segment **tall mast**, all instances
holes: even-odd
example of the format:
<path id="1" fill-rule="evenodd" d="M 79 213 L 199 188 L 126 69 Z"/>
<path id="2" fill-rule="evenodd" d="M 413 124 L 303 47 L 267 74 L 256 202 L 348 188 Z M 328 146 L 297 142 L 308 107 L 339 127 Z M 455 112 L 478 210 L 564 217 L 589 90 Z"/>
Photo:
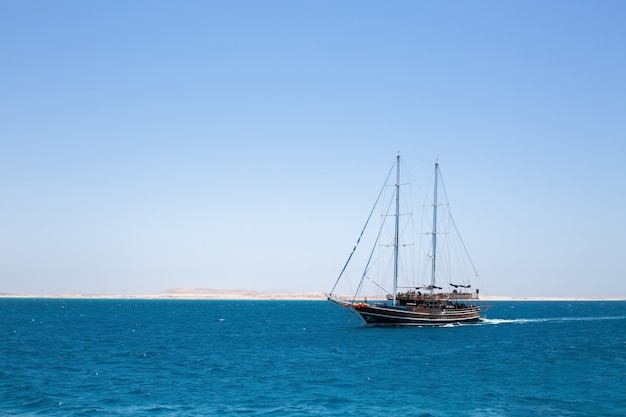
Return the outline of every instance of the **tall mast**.
<path id="1" fill-rule="evenodd" d="M 437 238 L 437 203 L 438 205 L 437 196 L 438 172 L 438 160 L 435 163 L 434 188 L 433 213 L 432 238 L 432 259 L 431 282 L 431 287 L 434 287 L 436 282 L 435 278 L 436 268 L 436 260 Z"/>
<path id="2" fill-rule="evenodd" d="M 393 288 L 393 295 L 394 305 L 396 304 L 397 294 L 398 268 L 398 260 L 399 238 L 399 220 L 400 212 L 399 214 L 400 200 L 399 202 L 400 194 L 400 154 L 398 153 L 396 162 L 397 166 L 396 191 L 396 201 L 395 222 L 394 245 L 394 265 Z"/>

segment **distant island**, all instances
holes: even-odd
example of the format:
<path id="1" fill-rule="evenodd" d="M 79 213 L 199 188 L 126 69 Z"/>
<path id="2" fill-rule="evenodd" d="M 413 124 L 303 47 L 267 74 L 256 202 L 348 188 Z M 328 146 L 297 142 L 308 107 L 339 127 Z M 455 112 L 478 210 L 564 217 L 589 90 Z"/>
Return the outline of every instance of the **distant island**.
<path id="1" fill-rule="evenodd" d="M 223 289 L 213 289 L 197 288 L 195 289 L 169 289 L 163 292 L 155 294 L 137 295 L 86 294 L 22 294 L 0 293 L 0 298 L 56 298 L 79 299 L 169 299 L 192 300 L 324 300 L 328 297 L 323 292 L 263 292 L 251 290 Z M 626 301 L 626 297 L 573 297 L 509 296 L 481 295 L 480 301 L 613 301 Z M 377 299 L 372 296 L 368 299 Z"/>

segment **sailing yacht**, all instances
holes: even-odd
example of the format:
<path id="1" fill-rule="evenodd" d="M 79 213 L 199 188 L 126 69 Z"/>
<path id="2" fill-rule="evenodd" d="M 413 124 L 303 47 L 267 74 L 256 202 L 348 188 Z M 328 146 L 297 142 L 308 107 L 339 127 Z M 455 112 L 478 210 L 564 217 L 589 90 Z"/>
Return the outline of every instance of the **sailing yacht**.
<path id="1" fill-rule="evenodd" d="M 434 165 L 434 179 L 432 191 L 432 208 L 428 214 L 431 220 L 430 229 L 426 234 L 429 240 L 429 250 L 423 263 L 430 278 L 428 282 L 400 285 L 399 280 L 401 258 L 399 249 L 414 245 L 400 241 L 401 219 L 406 213 L 400 212 L 402 194 L 400 189 L 406 185 L 401 182 L 400 171 L 400 153 L 395 159 L 395 183 L 389 184 L 389 179 L 393 177 L 393 167 L 388 176 L 383 189 L 390 185 L 394 191 L 388 203 L 381 206 L 388 207 L 389 214 L 383 209 L 381 219 L 386 220 L 391 219 L 393 224 L 386 228 L 393 230 L 392 241 L 388 244 L 380 243 L 382 226 L 376 235 L 374 247 L 390 247 L 393 251 L 390 271 L 392 280 L 390 289 L 370 276 L 373 268 L 375 248 L 369 254 L 355 294 L 351 296 L 340 296 L 334 293 L 343 278 L 350 263 L 370 222 L 375 208 L 380 205 L 382 190 L 361 234 L 338 278 L 328 296 L 328 300 L 351 310 L 367 325 L 390 326 L 426 326 L 473 322 L 480 320 L 481 307 L 478 303 L 479 297 L 479 290 L 472 291 L 470 282 L 461 277 L 447 277 L 448 282 L 439 284 L 442 279 L 440 269 L 449 271 L 453 269 L 440 266 L 439 261 L 442 256 L 439 246 L 439 236 L 443 234 L 450 235 L 452 231 L 442 230 L 438 227 L 442 221 L 439 211 L 440 207 L 448 205 L 439 201 L 439 187 L 442 187 L 441 176 L 438 161 Z M 376 288 L 384 290 L 383 296 L 363 293 L 366 280 L 374 283 Z M 459 235 L 462 251 L 468 259 L 469 255 Z M 449 220 L 445 224 L 457 231 L 453 220 Z M 477 275 L 471 259 L 468 260 L 472 271 Z M 439 285 L 448 285 L 446 289 Z"/>

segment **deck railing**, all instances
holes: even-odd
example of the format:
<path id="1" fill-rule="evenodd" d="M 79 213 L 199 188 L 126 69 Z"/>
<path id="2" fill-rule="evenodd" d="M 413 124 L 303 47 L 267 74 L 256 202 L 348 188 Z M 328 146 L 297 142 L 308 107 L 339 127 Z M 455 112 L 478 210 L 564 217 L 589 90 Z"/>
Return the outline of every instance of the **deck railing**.
<path id="1" fill-rule="evenodd" d="M 418 293 L 409 292 L 407 293 L 401 293 L 397 294 L 396 299 L 406 301 L 417 301 L 440 300 L 479 300 L 479 293 L 455 292 L 447 292 L 428 294 L 430 293 Z M 387 296 L 387 300 L 392 300 L 393 296 L 389 293 Z"/>

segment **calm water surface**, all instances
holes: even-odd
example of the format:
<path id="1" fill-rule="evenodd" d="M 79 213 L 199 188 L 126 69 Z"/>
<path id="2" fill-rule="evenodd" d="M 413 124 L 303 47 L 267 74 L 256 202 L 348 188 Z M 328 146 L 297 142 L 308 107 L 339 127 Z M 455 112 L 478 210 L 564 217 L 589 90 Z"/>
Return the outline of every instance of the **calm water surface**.
<path id="1" fill-rule="evenodd" d="M 286 416 L 294 415 L 331 416 L 409 415 L 414 416 L 626 416 L 626 302 L 494 302 L 485 323 L 437 328 L 366 328 L 349 315 L 348 310 L 323 301 L 217 301 L 0 299 L 0 415 L 70 416 L 75 415 L 157 415 L 192 416 L 215 415 Z"/>

